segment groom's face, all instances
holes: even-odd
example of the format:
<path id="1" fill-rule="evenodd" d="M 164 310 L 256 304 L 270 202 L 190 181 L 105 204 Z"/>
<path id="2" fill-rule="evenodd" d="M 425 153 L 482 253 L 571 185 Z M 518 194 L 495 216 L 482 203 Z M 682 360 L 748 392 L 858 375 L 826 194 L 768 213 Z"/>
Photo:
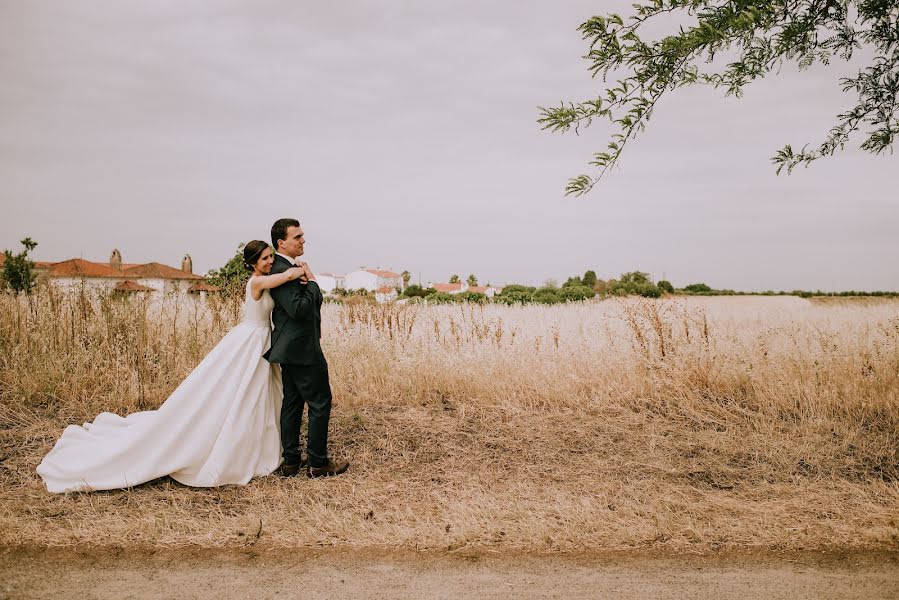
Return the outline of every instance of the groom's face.
<path id="1" fill-rule="evenodd" d="M 287 228 L 285 239 L 280 241 L 280 251 L 284 254 L 293 258 L 303 255 L 305 241 L 302 227 L 291 226 Z"/>

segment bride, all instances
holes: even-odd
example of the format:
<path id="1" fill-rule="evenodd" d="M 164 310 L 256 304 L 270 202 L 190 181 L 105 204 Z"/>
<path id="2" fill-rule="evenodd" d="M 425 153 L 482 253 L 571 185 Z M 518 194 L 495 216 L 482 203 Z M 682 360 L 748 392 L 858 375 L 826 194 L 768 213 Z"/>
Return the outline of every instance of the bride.
<path id="1" fill-rule="evenodd" d="M 255 240 L 246 245 L 243 253 L 245 266 L 253 273 L 246 286 L 244 318 L 212 350 L 157 410 L 132 413 L 125 418 L 106 411 L 84 426 L 70 425 L 37 468 L 49 492 L 57 493 L 125 488 L 167 475 L 186 486 L 206 487 L 247 483 L 251 478 L 272 473 L 281 461 L 279 422 L 282 387 L 277 368 L 262 357 L 270 346 L 272 299 L 267 290 L 306 276 L 304 268 L 295 267 L 275 275 L 269 275 L 275 256 L 266 242 Z"/>

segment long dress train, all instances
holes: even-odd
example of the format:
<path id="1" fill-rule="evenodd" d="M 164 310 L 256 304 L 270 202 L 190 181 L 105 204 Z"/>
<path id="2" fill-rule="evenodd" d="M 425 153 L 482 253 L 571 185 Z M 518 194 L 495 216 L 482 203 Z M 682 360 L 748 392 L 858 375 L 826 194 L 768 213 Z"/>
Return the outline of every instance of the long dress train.
<path id="1" fill-rule="evenodd" d="M 272 299 L 266 289 L 258 302 L 253 299 L 247 282 L 244 319 L 227 334 L 177 388 L 158 410 L 138 412 L 123 417 L 106 411 L 82 426 L 69 425 L 36 470 L 52 493 L 126 488 L 166 475 L 188 486 L 206 487 L 247 483 L 252 477 L 270 474 L 281 462 L 279 423 L 280 407 L 283 398 L 279 367 L 261 358 L 270 346 Z"/>

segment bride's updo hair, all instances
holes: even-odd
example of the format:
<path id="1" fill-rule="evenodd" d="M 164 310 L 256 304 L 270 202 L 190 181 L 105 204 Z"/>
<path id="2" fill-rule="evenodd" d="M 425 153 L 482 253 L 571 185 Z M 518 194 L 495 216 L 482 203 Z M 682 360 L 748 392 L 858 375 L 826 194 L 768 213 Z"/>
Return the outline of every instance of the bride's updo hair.
<path id="1" fill-rule="evenodd" d="M 268 243 L 258 240 L 254 240 L 249 242 L 244 246 L 243 253 L 244 267 L 250 271 L 253 271 L 255 265 L 261 256 L 265 249 L 269 247 Z"/>

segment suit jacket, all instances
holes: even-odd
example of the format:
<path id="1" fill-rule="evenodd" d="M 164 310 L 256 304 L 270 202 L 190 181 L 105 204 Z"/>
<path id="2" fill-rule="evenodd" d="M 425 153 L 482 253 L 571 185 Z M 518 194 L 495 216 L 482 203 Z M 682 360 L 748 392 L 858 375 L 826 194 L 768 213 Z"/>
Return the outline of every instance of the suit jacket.
<path id="1" fill-rule="evenodd" d="M 323 297 L 317 282 L 301 283 L 298 279 L 269 290 L 275 304 L 272 312 L 273 330 L 270 349 L 264 354 L 264 358 L 272 363 L 292 365 L 310 365 L 324 363 L 325 359 L 320 345 L 321 331 L 321 321 L 320 308 L 323 301 Z M 281 273 L 294 266 L 276 253 L 271 274 Z"/>

